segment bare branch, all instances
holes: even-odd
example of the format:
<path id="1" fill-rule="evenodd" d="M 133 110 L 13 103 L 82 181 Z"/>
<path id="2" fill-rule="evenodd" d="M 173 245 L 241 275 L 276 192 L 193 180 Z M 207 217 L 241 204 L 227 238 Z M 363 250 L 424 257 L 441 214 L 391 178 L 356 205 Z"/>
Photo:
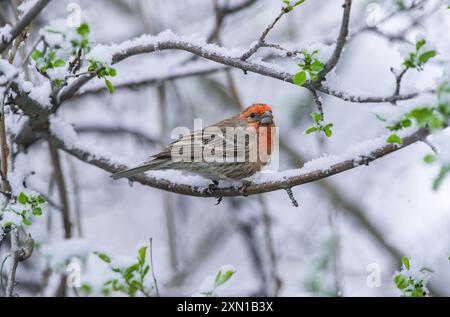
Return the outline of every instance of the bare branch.
<path id="1" fill-rule="evenodd" d="M 70 215 L 69 204 L 67 194 L 65 181 L 64 176 L 62 169 L 60 157 L 58 152 L 58 148 L 55 146 L 51 140 L 49 140 L 49 151 L 53 166 L 55 179 L 57 184 L 60 201 L 62 208 L 62 215 L 64 232 L 64 236 L 67 240 L 72 237 L 72 227 L 70 219 Z"/>
<path id="2" fill-rule="evenodd" d="M 400 73 L 396 74 L 393 68 L 391 70 L 395 77 L 396 87 L 393 96 L 397 96 L 400 95 L 401 85 L 402 80 L 404 76 L 408 70 L 408 68 L 404 68 Z M 396 105 L 396 101 L 394 101 L 390 102 L 394 105 Z"/>
<path id="3" fill-rule="evenodd" d="M 153 240 L 154 239 L 150 238 L 149 243 L 149 252 L 150 262 L 152 277 L 156 293 L 156 294 L 159 298 L 160 295 L 157 281 L 156 276 L 154 269 L 153 252 Z"/>
<path id="4" fill-rule="evenodd" d="M 20 258 L 21 249 L 19 245 L 19 234 L 16 228 L 12 228 L 10 232 L 11 242 L 11 246 L 9 258 L 10 258 L 10 268 L 9 270 L 6 291 L 6 297 L 12 297 L 14 294 L 14 289 L 16 282 L 16 273 L 18 265 Z"/>
<path id="5" fill-rule="evenodd" d="M 350 13 L 351 11 L 352 0 L 345 0 L 343 7 L 344 7 L 343 17 L 340 32 L 337 40 L 335 49 L 330 59 L 325 66 L 324 70 L 319 74 L 319 78 L 315 83 L 319 83 L 324 80 L 326 75 L 335 68 L 341 56 L 344 47 L 346 43 L 349 32 Z"/>
<path id="6" fill-rule="evenodd" d="M 278 15 L 264 30 L 258 40 L 258 41 L 253 44 L 248 51 L 243 54 L 241 58 L 242 60 L 246 60 L 249 58 L 258 51 L 258 49 L 264 46 L 266 38 L 268 34 L 274 27 L 279 20 L 286 14 L 290 12 L 286 7 L 283 7 Z"/>

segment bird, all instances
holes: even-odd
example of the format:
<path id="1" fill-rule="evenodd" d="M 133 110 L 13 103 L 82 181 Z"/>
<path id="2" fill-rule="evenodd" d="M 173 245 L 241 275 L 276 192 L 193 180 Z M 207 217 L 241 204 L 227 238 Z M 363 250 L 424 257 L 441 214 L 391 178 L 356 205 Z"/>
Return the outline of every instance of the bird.
<path id="1" fill-rule="evenodd" d="M 272 110 L 269 105 L 262 103 L 256 103 L 251 105 L 238 114 L 211 125 L 201 130 L 197 130 L 185 135 L 169 144 L 163 151 L 152 156 L 150 160 L 136 167 L 117 172 L 111 175 L 114 180 L 131 177 L 152 170 L 181 170 L 202 176 L 212 181 L 211 191 L 218 185 L 220 180 L 235 181 L 241 181 L 243 191 L 248 183 L 242 180 L 251 176 L 262 169 L 269 161 L 273 151 L 276 130 Z"/>

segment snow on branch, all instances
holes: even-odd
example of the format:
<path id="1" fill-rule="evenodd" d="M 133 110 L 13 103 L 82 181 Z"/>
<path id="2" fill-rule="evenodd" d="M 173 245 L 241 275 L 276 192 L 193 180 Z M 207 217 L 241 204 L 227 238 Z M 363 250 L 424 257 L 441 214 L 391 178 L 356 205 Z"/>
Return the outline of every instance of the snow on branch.
<path id="1" fill-rule="evenodd" d="M 210 181 L 199 176 L 188 176 L 178 171 L 151 171 L 144 174 L 134 176 L 129 178 L 130 181 L 167 191 L 185 195 L 200 197 L 227 197 L 259 194 L 279 190 L 288 190 L 293 187 L 309 183 L 338 174 L 369 163 L 424 139 L 429 135 L 429 129 L 423 128 L 404 136 L 402 145 L 386 144 L 385 136 L 365 142 L 356 146 L 349 152 L 339 155 L 322 157 L 306 163 L 302 168 L 289 170 L 281 172 L 261 172 L 249 179 L 250 183 L 243 193 L 239 187 L 229 183 L 220 183 L 218 187 L 213 190 L 209 189 Z M 112 159 L 109 155 L 89 151 L 88 147 L 82 145 L 71 132 L 69 140 L 65 140 L 62 136 L 67 135 L 59 129 L 55 131 L 47 136 L 62 150 L 84 162 L 100 168 L 110 173 L 115 173 L 129 168 L 117 158 Z"/>
<path id="2" fill-rule="evenodd" d="M 33 7 L 29 9 L 21 19 L 9 32 L 9 36 L 0 38 L 0 54 L 12 43 L 14 39 L 22 33 L 25 29 L 40 13 L 46 6 L 51 0 L 39 0 Z"/>
<path id="3" fill-rule="evenodd" d="M 88 57 L 107 64 L 114 64 L 136 55 L 151 53 L 167 50 L 179 50 L 186 51 L 203 58 L 226 66 L 284 81 L 288 83 L 294 84 L 293 79 L 294 74 L 288 71 L 281 66 L 254 58 L 243 60 L 241 55 L 245 54 L 245 49 L 230 49 L 213 44 L 207 43 L 204 38 L 200 38 L 196 36 L 179 36 L 168 29 L 156 36 L 144 35 L 135 39 L 126 41 L 119 44 L 103 45 L 96 45 Z M 313 89 L 318 91 L 351 102 L 366 103 L 377 103 L 388 102 L 411 99 L 416 97 L 422 92 L 411 93 L 407 95 L 379 96 L 354 96 L 348 93 L 329 88 L 321 84 L 318 86 L 308 82 L 303 85 L 304 88 Z M 64 88 L 58 96 L 57 103 L 60 104 L 71 98 L 88 82 L 96 76 L 91 73 L 80 77 L 71 82 L 68 86 Z"/>

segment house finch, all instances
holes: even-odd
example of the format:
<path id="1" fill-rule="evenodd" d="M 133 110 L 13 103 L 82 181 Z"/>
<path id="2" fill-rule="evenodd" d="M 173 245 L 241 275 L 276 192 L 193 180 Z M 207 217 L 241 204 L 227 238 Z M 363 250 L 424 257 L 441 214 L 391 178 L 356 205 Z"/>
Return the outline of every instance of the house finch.
<path id="1" fill-rule="evenodd" d="M 241 180 L 254 174 L 262 168 L 270 158 L 272 152 L 275 129 L 271 107 L 265 104 L 253 104 L 233 117 L 226 119 L 201 130 L 192 132 L 169 144 L 164 151 L 152 156 L 153 159 L 137 167 L 118 172 L 112 175 L 113 179 L 127 178 L 150 170 L 166 170 L 170 169 L 186 171 L 200 175 L 212 180 L 216 186 L 219 180 Z"/>

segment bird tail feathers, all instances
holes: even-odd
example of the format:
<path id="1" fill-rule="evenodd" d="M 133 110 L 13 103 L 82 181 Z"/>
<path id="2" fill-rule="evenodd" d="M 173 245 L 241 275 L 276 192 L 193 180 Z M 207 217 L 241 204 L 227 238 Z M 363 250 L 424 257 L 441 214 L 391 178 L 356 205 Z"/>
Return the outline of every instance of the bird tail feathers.
<path id="1" fill-rule="evenodd" d="M 160 164 L 164 162 L 157 161 L 155 160 L 140 166 L 115 173 L 110 176 L 115 180 L 123 178 L 128 178 L 138 174 L 143 173 L 149 170 L 162 169 L 164 169 L 164 164 Z"/>

